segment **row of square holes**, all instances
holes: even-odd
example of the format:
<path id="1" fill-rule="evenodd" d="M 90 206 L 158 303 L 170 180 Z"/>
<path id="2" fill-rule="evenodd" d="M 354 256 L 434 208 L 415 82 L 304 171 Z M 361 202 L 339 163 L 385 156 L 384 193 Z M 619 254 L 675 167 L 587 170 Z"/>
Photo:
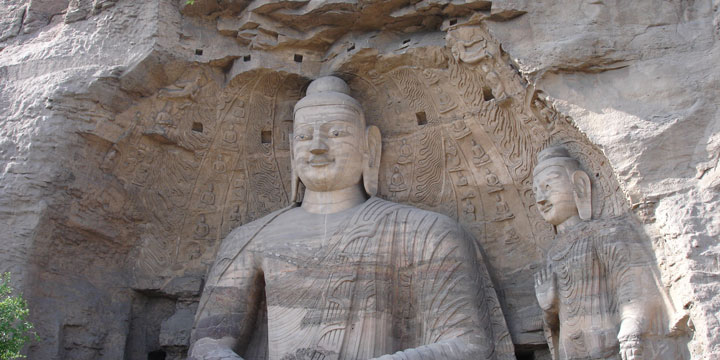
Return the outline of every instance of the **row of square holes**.
<path id="1" fill-rule="evenodd" d="M 303 59 L 303 55 L 298 54 L 294 54 L 294 61 L 300 63 L 302 63 Z M 199 56 L 203 55 L 203 49 L 196 49 L 195 51 L 195 55 Z M 247 55 L 243 56 L 243 62 L 249 62 L 251 59 L 251 55 Z M 353 48 L 354 50 L 354 45 Z"/>
<path id="2" fill-rule="evenodd" d="M 272 143 L 272 131 L 267 130 L 263 130 L 261 133 L 261 143 L 268 144 Z M 427 121 L 426 112 L 417 112 L 416 115 L 417 125 L 426 125 Z M 192 127 L 192 131 L 202 133 L 204 129 L 203 128 L 203 124 L 199 122 L 193 122 Z"/>
<path id="3" fill-rule="evenodd" d="M 261 143 L 265 144 L 269 144 L 272 143 L 272 131 L 266 130 L 262 131 L 261 132 Z M 204 129 L 203 128 L 203 124 L 199 122 L 193 122 L 192 127 L 192 131 L 202 133 Z"/>
<path id="4" fill-rule="evenodd" d="M 303 55 L 298 54 L 294 54 L 294 61 L 300 63 L 303 61 Z M 203 49 L 196 49 L 195 51 L 195 55 L 199 56 L 203 55 Z M 246 55 L 243 57 L 243 61 L 248 62 L 246 61 L 250 61 L 251 57 L 251 55 Z M 355 49 L 355 48 L 354 44 L 347 49 L 348 53 L 349 52 Z M 409 38 L 402 43 L 406 43 L 410 41 Z"/>
<path id="5" fill-rule="evenodd" d="M 303 61 L 303 55 L 298 54 L 294 54 L 294 61 L 300 63 Z M 203 55 L 203 49 L 195 49 L 195 54 L 199 56 Z M 242 58 L 244 62 L 247 62 L 251 60 L 251 55 L 246 55 Z M 349 52 L 355 49 L 355 45 L 351 45 L 347 50 L 347 52 Z M 402 44 L 408 44 L 411 40 L 409 39 L 405 39 Z M 451 25 L 454 25 L 454 19 L 452 22 L 451 20 Z"/>

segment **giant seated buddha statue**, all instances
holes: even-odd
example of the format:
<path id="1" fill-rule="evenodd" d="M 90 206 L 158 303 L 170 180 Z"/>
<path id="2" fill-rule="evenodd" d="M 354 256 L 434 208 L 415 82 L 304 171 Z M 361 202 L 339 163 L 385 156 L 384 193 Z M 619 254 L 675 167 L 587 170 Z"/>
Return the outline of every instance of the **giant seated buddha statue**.
<path id="1" fill-rule="evenodd" d="M 514 359 L 513 348 L 496 294 L 475 241 L 457 222 L 443 215 L 376 198 L 381 149 L 381 134 L 376 126 L 366 126 L 363 111 L 358 101 L 351 97 L 348 85 L 338 77 L 323 77 L 311 82 L 306 95 L 295 105 L 292 144 L 292 205 L 235 229 L 224 239 L 208 277 L 199 306 L 192 334 L 190 359 L 274 359 L 278 360 L 305 359 L 331 360 L 340 359 Z M 302 199 L 298 199 L 300 184 L 306 187 Z"/>

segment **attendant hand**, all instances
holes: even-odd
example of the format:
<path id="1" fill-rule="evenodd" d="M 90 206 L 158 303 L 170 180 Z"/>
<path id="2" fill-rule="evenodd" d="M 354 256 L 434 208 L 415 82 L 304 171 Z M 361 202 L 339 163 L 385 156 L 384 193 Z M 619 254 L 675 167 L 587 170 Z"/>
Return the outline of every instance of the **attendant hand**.
<path id="1" fill-rule="evenodd" d="M 188 359 L 193 360 L 244 360 L 239 356 L 230 350 L 224 349 L 214 349 L 202 355 L 198 356 L 194 354 Z"/>
<path id="2" fill-rule="evenodd" d="M 551 268 L 548 267 L 535 274 L 535 292 L 538 303 L 543 311 L 548 312 L 555 312 L 557 306 L 556 283 L 556 278 Z"/>
<path id="3" fill-rule="evenodd" d="M 643 359 L 642 354 L 642 342 L 638 336 L 628 336 L 619 339 L 620 343 L 620 354 L 622 360 L 639 360 Z"/>

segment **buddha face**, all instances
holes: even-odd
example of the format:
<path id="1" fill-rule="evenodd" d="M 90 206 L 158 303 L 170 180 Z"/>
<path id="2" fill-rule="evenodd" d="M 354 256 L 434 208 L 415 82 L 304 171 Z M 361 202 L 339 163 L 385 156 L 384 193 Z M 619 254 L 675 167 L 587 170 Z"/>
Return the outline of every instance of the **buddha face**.
<path id="1" fill-rule="evenodd" d="M 574 195 L 574 185 L 565 167 L 560 165 L 553 165 L 545 168 L 534 176 L 533 187 L 537 205 L 542 217 L 549 223 L 556 226 L 561 224 L 572 217 L 578 215 L 578 210 Z"/>
<path id="2" fill-rule="evenodd" d="M 295 113 L 293 143 L 293 165 L 297 175 L 309 191 L 324 192 L 344 189 L 359 183 L 362 175 L 364 149 L 362 145 L 365 135 L 360 122 L 359 114 L 349 107 L 341 105 L 325 105 L 302 108 Z"/>

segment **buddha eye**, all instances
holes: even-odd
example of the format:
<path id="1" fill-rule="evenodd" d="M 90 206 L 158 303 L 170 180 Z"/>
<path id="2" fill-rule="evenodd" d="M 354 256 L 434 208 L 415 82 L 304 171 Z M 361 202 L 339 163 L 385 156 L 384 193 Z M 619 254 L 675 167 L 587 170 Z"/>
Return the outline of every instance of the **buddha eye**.
<path id="1" fill-rule="evenodd" d="M 309 140 L 311 139 L 311 136 L 306 134 L 298 134 L 294 137 L 296 141 L 300 141 Z"/>
<path id="2" fill-rule="evenodd" d="M 344 129 L 334 128 L 336 129 L 331 129 L 329 132 L 329 136 L 334 137 L 342 137 L 347 135 L 348 133 L 349 132 L 342 130 Z"/>

